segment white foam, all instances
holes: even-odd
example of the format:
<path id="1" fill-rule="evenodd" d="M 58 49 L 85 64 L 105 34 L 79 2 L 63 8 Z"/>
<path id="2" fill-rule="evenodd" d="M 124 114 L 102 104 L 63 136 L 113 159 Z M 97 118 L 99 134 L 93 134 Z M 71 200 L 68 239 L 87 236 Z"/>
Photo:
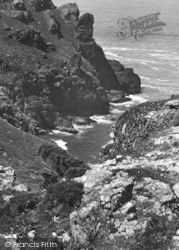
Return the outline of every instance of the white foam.
<path id="1" fill-rule="evenodd" d="M 174 61 L 174 60 L 178 61 L 179 60 L 179 56 L 177 55 L 175 55 L 171 53 L 167 53 L 163 54 L 159 53 L 150 53 L 152 54 L 148 54 L 153 57 L 157 57 L 158 59 L 165 60 Z M 172 64 L 170 65 L 175 65 L 173 64 Z"/>
<path id="2" fill-rule="evenodd" d="M 125 111 L 122 111 L 118 109 L 113 108 L 111 107 L 110 109 L 110 113 L 113 114 L 120 114 L 124 112 Z M 112 103 L 111 103 L 111 106 L 114 104 Z"/>
<path id="3" fill-rule="evenodd" d="M 53 131 L 48 134 L 52 135 L 56 135 L 61 134 L 67 136 L 72 136 L 73 134 L 73 133 L 61 131 L 59 130 L 51 130 Z"/>
<path id="4" fill-rule="evenodd" d="M 59 134 L 61 132 L 58 130 L 51 130 L 53 131 L 49 133 L 51 134 Z"/>
<path id="5" fill-rule="evenodd" d="M 110 102 L 111 106 L 117 107 L 124 106 L 130 104 L 131 104 L 132 101 L 126 101 L 128 102 L 118 103 L 111 103 Z"/>
<path id="6" fill-rule="evenodd" d="M 113 122 L 114 121 L 110 120 L 110 115 L 102 116 L 104 115 L 96 115 L 89 117 L 94 120 L 98 123 L 103 124 L 112 124 Z"/>
<path id="7" fill-rule="evenodd" d="M 158 88 L 160 87 L 147 84 L 142 84 L 142 87 L 145 87 L 153 89 L 160 89 Z"/>
<path id="8" fill-rule="evenodd" d="M 168 50 L 158 50 L 156 49 L 152 51 L 162 53 L 164 52 L 168 52 Z"/>
<path id="9" fill-rule="evenodd" d="M 151 60 L 147 60 L 135 58 L 130 58 L 119 56 L 115 53 L 111 52 L 107 52 L 109 51 L 105 52 L 106 56 L 112 58 L 116 59 L 120 61 L 133 62 L 140 64 L 146 65 L 151 64 L 158 64 L 158 62 Z"/>
<path id="10" fill-rule="evenodd" d="M 112 52 L 106 52 L 104 53 L 108 56 L 115 57 L 116 59 L 120 59 L 120 57 L 116 54 Z"/>
<path id="11" fill-rule="evenodd" d="M 121 107 L 119 106 L 124 107 L 129 107 L 135 104 L 138 104 L 143 103 L 148 101 L 147 99 L 142 96 L 140 95 L 142 94 L 138 94 L 134 95 L 130 95 L 128 97 L 132 100 L 120 103 L 111 103 L 110 102 L 111 106 L 117 107 Z M 120 113 L 124 112 L 125 111 L 120 111 Z"/>
<path id="12" fill-rule="evenodd" d="M 103 47 L 104 52 L 105 51 L 107 50 L 111 50 L 124 51 L 129 51 L 138 50 L 134 48 L 118 47 Z"/>
<path id="13" fill-rule="evenodd" d="M 140 78 L 145 80 L 150 81 L 150 78 L 142 76 L 140 76 Z"/>
<path id="14" fill-rule="evenodd" d="M 64 141 L 60 139 L 61 140 L 54 140 L 57 145 L 61 148 L 65 150 L 67 150 L 68 149 L 66 145 L 68 143 Z"/>
<path id="15" fill-rule="evenodd" d="M 111 137 L 109 138 L 114 138 L 115 136 L 113 132 L 111 132 L 109 136 Z"/>
<path id="16" fill-rule="evenodd" d="M 74 128 L 79 131 L 80 131 L 92 128 L 95 126 L 93 125 L 81 125 L 73 124 Z"/>
<path id="17" fill-rule="evenodd" d="M 76 136 L 79 138 L 80 136 L 81 138 L 81 135 L 85 133 L 88 129 L 92 129 L 95 125 L 96 124 L 92 125 L 81 125 L 73 124 L 73 126 L 75 129 L 76 130 L 79 132 Z"/>
<path id="18" fill-rule="evenodd" d="M 166 79 L 157 79 L 158 81 L 165 82 L 172 82 Z"/>
<path id="19" fill-rule="evenodd" d="M 138 94 L 136 95 L 129 95 L 129 98 L 131 98 L 133 102 L 142 103 L 149 101 L 148 100 L 142 96 L 140 95 L 142 94 Z"/>
<path id="20" fill-rule="evenodd" d="M 156 67 L 152 67 L 152 66 L 150 67 L 154 70 L 160 70 L 160 69 Z"/>
<path id="21" fill-rule="evenodd" d="M 106 50 L 110 50 L 125 51 L 148 51 L 161 53 L 165 52 L 163 53 L 167 53 L 170 51 L 166 50 L 151 49 L 139 48 L 133 48 L 119 47 L 103 47 L 104 51 Z M 173 54 L 176 54 L 174 51 Z"/>
<path id="22" fill-rule="evenodd" d="M 131 105 L 132 104 L 129 104 L 125 105 L 125 107 L 130 107 Z"/>

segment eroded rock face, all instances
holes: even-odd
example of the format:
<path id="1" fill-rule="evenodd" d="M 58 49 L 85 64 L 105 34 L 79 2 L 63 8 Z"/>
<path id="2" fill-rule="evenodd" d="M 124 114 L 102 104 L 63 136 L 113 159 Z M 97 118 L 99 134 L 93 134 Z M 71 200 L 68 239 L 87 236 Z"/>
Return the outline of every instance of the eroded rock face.
<path id="1" fill-rule="evenodd" d="M 25 8 L 32 11 L 37 12 L 38 12 L 49 9 L 54 9 L 55 7 L 52 1 L 50 0 L 23 0 Z"/>
<path id="2" fill-rule="evenodd" d="M 21 10 L 4 10 L 3 13 L 9 16 L 22 22 L 23 23 L 28 24 L 32 22 L 33 20 L 34 22 L 34 20 L 30 12 Z"/>
<path id="3" fill-rule="evenodd" d="M 38 97 L 36 96 L 32 96 L 28 98 L 27 98 L 25 102 L 25 106 L 24 110 L 25 114 L 29 116 L 32 119 L 37 121 L 37 125 L 42 128 L 54 128 L 54 124 L 58 116 L 56 108 L 54 107 L 52 103 L 50 103 L 47 99 Z"/>
<path id="4" fill-rule="evenodd" d="M 5 79 L 6 85 L 2 79 L 3 85 L 1 87 L 5 89 L 11 102 L 16 104 L 22 113 L 30 97 L 41 98 L 52 104 L 55 108 L 62 116 L 71 115 L 87 116 L 95 114 L 105 114 L 109 112 L 109 101 L 104 89 L 98 76 L 98 72 L 89 61 L 84 58 L 80 51 L 76 51 L 75 25 L 77 25 L 79 17 L 79 10 L 76 4 L 67 4 L 57 9 L 50 8 L 45 1 L 22 1 L 14 1 L 11 7 L 7 7 L 5 11 L 3 8 L 2 26 L 4 38 L 15 43 L 7 44 L 6 49 L 1 57 L 0 78 Z M 48 113 L 44 108 L 42 112 L 36 112 L 30 117 L 36 117 L 36 122 L 43 127 L 52 127 L 54 119 L 50 122 L 42 122 L 50 117 L 50 112 L 52 112 L 51 117 L 55 116 L 52 108 Z M 79 25 L 85 27 L 89 22 L 92 29 L 93 24 L 92 15 L 88 14 L 87 17 L 80 18 Z M 6 72 L 11 72 L 12 79 L 5 76 Z M 24 18 L 26 14 L 33 19 L 25 20 Z M 63 128 L 64 124 L 61 118 L 62 124 L 56 126 Z M 45 123 L 49 123 L 51 126 L 44 126 Z M 93 34 L 91 30 L 91 39 Z"/>
<path id="5" fill-rule="evenodd" d="M 115 60 L 109 60 L 109 62 L 113 69 L 116 75 L 121 86 L 121 88 L 125 93 L 130 94 L 136 94 L 141 92 L 141 87 L 140 89 L 141 83 L 141 81 L 139 76 L 133 72 L 133 69 L 127 68 L 126 68 L 119 62 Z"/>
<path id="6" fill-rule="evenodd" d="M 77 32 L 76 37 L 80 42 L 84 42 L 85 43 L 93 41 L 93 29 L 94 19 L 93 15 L 92 15 L 88 13 L 87 13 L 83 15 L 79 18 L 79 19 L 76 30 L 76 34 Z"/>
<path id="7" fill-rule="evenodd" d="M 63 37 L 61 33 L 61 29 L 60 25 L 56 20 L 54 16 L 54 12 L 51 10 L 45 10 L 47 11 L 43 11 L 43 15 L 47 25 L 49 31 L 53 34 L 58 38 L 61 39 Z"/>
<path id="8" fill-rule="evenodd" d="M 45 68 L 40 70 L 35 74 L 31 73 L 26 75 L 24 79 L 23 88 L 25 96 L 35 95 L 40 96 L 43 94 L 44 97 L 49 98 L 57 110 L 59 112 L 63 114 L 80 115 L 84 116 L 89 115 L 96 113 L 108 113 L 109 105 L 107 97 L 104 90 L 98 93 L 96 90 L 99 85 L 98 79 L 81 70 L 80 68 L 73 68 L 71 64 L 68 66 L 67 64 L 61 71 L 53 69 L 46 71 Z M 81 78 L 81 74 L 83 74 L 83 78 Z M 41 74 L 39 78 L 39 73 Z"/>
<path id="9" fill-rule="evenodd" d="M 173 127 L 165 130 L 162 134 L 154 135 L 150 142 L 154 145 L 155 151 L 150 151 L 142 157 L 138 158 L 133 158 L 129 156 L 124 156 L 118 160 L 119 157 L 103 162 L 103 164 L 98 164 L 86 172 L 83 176 L 75 180 L 84 182 L 85 194 L 83 198 L 83 204 L 80 209 L 76 210 L 70 215 L 71 229 L 75 246 L 87 248 L 92 244 L 98 249 L 128 249 L 133 250 L 135 245 L 138 249 L 157 249 L 158 245 L 162 249 L 166 247 L 173 250 L 178 246 L 178 210 L 179 205 L 178 201 L 179 189 L 178 178 L 179 174 L 178 167 L 178 153 L 179 149 L 175 142 L 179 137 L 179 130 Z M 76 229 L 81 234 L 76 234 Z M 92 236 L 90 232 L 93 232 Z"/>
<path id="10" fill-rule="evenodd" d="M 179 111 L 177 111 L 174 116 L 173 119 L 172 123 L 174 127 L 175 126 L 179 126 Z"/>
<path id="11" fill-rule="evenodd" d="M 73 21 L 73 20 L 77 21 L 79 17 L 79 10 L 77 5 L 75 4 L 77 3 L 68 3 L 70 4 L 65 4 L 59 7 L 58 9 L 61 13 L 62 17 L 66 19 L 67 21 L 71 21 L 69 20 Z"/>
<path id="12" fill-rule="evenodd" d="M 81 55 L 87 60 L 88 60 L 98 73 L 101 84 L 105 89 L 116 89 L 121 90 L 121 88 L 120 84 L 117 79 L 101 48 L 100 46 L 96 44 L 93 38 L 93 28 L 94 18 L 92 14 L 86 13 L 80 17 L 76 27 L 76 34 L 75 34 L 77 41 L 77 51 L 81 52 Z"/>
<path id="13" fill-rule="evenodd" d="M 179 174 L 178 166 L 179 154 L 179 148 L 177 143 L 179 136 L 179 128 L 171 127 L 151 137 L 150 142 L 155 150 L 147 152 L 143 157 L 119 156 L 112 160 L 108 160 L 100 164 L 92 165 L 90 170 L 81 160 L 72 157 L 66 152 L 51 144 L 42 144 L 37 153 L 38 160 L 40 160 L 37 171 L 41 178 L 38 182 L 45 181 L 42 192 L 35 193 L 31 191 L 32 186 L 31 182 L 27 183 L 28 177 L 20 174 L 18 166 L 16 166 L 15 170 L 11 167 L 0 167 L 0 192 L 3 190 L 0 209 L 1 209 L 0 222 L 3 214 L 3 223 L 1 223 L 1 232 L 5 235 L 9 234 L 8 229 L 2 226 L 10 222 L 11 228 L 25 237 L 43 236 L 52 235 L 60 244 L 59 249 L 67 249 L 84 248 L 88 249 L 92 246 L 96 249 L 112 249 L 133 250 L 135 245 L 139 249 L 158 249 L 158 245 L 162 249 L 168 249 L 175 250 L 178 245 L 178 216 L 179 202 L 178 204 L 179 186 L 178 182 Z M 75 178 L 74 181 L 69 180 L 70 175 L 75 177 L 74 169 L 78 170 L 79 177 Z M 37 180 L 32 175 L 29 176 L 37 185 Z M 28 135 L 28 142 L 35 138 Z M 26 147 L 25 152 L 26 157 L 28 157 L 28 152 Z M 160 119 L 162 116 L 154 115 Z M 64 179 L 59 182 L 59 177 Z M 81 206 L 78 205 L 82 198 Z M 19 225 L 15 229 L 13 225 Z M 52 172 L 46 171 L 50 168 Z M 20 131 L 15 131 L 17 135 Z M 38 225 L 34 230 L 34 226 Z M 18 148 L 15 151 L 19 152 Z M 35 140 L 42 140 L 38 138 Z M 82 174 L 82 167 L 84 171 Z"/>
<path id="14" fill-rule="evenodd" d="M 13 33 L 9 35 L 9 37 L 14 39 L 21 43 L 25 44 L 29 46 L 33 46 L 43 51 L 55 50 L 55 48 L 52 43 L 46 41 L 44 37 L 41 35 L 40 31 L 36 30 L 33 28 L 28 28 L 30 29 L 23 30 L 19 30 L 15 32 L 11 32 Z"/>
<path id="15" fill-rule="evenodd" d="M 12 3 L 12 5 L 11 5 L 13 9 L 17 10 L 18 11 L 24 11 L 26 9 L 24 3 L 24 1 L 22 0 L 13 0 Z"/>
<path id="16" fill-rule="evenodd" d="M 145 145 L 145 142 L 148 143 L 148 140 L 152 134 L 157 131 L 162 131 L 167 128 L 171 126 L 171 122 L 173 119 L 177 111 L 176 109 L 168 109 L 165 105 L 165 101 L 157 101 L 155 102 L 149 102 L 143 103 L 137 106 L 130 109 L 121 116 L 120 117 L 114 128 L 114 139 L 112 144 L 107 146 L 105 150 L 104 149 L 105 153 L 112 158 L 121 153 L 125 154 L 134 155 L 140 156 L 142 152 L 146 152 L 145 151 L 149 145 Z"/>

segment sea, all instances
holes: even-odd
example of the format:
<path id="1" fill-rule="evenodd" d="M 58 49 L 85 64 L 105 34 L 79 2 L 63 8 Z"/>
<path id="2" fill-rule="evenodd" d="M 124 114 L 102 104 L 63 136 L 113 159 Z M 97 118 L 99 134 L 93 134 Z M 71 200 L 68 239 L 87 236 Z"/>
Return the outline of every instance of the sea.
<path id="1" fill-rule="evenodd" d="M 146 101 L 151 100 L 151 101 L 169 98 L 172 94 L 179 94 L 179 0 L 173 0 L 170 1 L 166 0 L 94 0 L 93 2 L 88 0 L 75 0 L 80 10 L 80 14 L 88 13 L 92 13 L 95 19 L 94 28 L 94 37 L 96 41 L 103 49 L 107 58 L 118 60 L 128 68 L 133 68 L 135 73 L 139 75 L 141 79 L 142 93 L 131 97 L 131 101 L 121 104 L 111 104 L 110 114 L 106 116 L 96 116 L 92 117 L 97 123 L 92 126 L 75 126 L 79 131 L 78 135 L 71 135 L 62 133 L 58 131 L 53 131 L 50 136 L 61 147 L 88 163 L 97 163 L 99 159 L 100 148 L 112 139 L 112 126 L 117 118 L 126 110 L 133 106 Z M 118 23 L 123 19 L 130 18 L 135 19 L 144 17 L 148 15 L 158 13 L 158 20 L 166 24 L 159 33 L 154 33 L 143 36 L 139 39 L 135 39 L 135 37 L 131 36 L 122 40 L 118 35 L 119 28 Z M 54 0 L 55 5 L 59 6 L 63 4 L 69 3 L 69 1 L 63 0 Z"/>

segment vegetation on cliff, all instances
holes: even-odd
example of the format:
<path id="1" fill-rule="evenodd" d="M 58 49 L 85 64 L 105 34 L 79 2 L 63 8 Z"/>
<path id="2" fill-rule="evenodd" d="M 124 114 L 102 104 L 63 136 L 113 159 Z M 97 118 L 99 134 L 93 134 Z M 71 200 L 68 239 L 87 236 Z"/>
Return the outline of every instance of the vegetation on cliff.
<path id="1" fill-rule="evenodd" d="M 73 178 L 81 175 L 83 169 L 83 175 L 89 167 L 78 159 L 73 157 L 65 151 L 53 144 L 35 136 L 28 134 L 14 127 L 0 118 L 0 126 L 1 130 L 0 139 L 0 203 L 0 235 L 1 233 L 0 246 L 3 237 L 16 234 L 18 238 L 22 237 L 29 240 L 28 233 L 35 229 L 37 239 L 44 238 L 47 240 L 52 238 L 52 233 L 57 231 L 70 229 L 68 217 L 75 207 L 79 206 L 83 193 L 83 184 L 78 183 L 73 180 Z M 77 169 L 76 175 L 68 173 L 68 177 L 65 179 L 66 171 Z M 59 223 L 64 223 L 64 228 L 59 228 Z M 56 217 L 58 222 L 54 221 Z"/>

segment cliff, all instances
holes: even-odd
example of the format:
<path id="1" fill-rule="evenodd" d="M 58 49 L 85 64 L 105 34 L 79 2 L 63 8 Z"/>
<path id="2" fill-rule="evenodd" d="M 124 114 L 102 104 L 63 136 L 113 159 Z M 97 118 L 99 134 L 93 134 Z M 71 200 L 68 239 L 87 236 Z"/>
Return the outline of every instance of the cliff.
<path id="1" fill-rule="evenodd" d="M 0 176 L 1 181 L 0 188 L 1 196 L 0 219 L 1 223 L 0 230 L 1 236 L 0 245 L 4 246 L 5 242 L 10 239 L 14 242 L 34 242 L 38 243 L 42 241 L 57 243 L 59 249 L 73 250 L 77 249 L 112 250 L 122 249 L 149 250 L 178 249 L 179 245 L 179 212 L 179 168 L 178 164 L 179 158 L 179 122 L 178 115 L 179 101 L 177 97 L 173 99 L 157 102 L 150 102 L 134 107 L 123 114 L 118 120 L 114 129 L 114 138 L 113 143 L 105 152 L 105 160 L 100 164 L 91 165 L 90 168 L 78 159 L 74 158 L 67 153 L 52 144 L 46 143 L 41 139 L 25 133 L 13 127 L 4 121 L 0 120 L 1 132 L 0 137 L 1 141 Z"/>
<path id="2" fill-rule="evenodd" d="M 66 115 L 71 115 L 88 116 L 94 114 L 105 114 L 109 112 L 109 101 L 105 90 L 122 90 L 122 82 L 119 81 L 111 65 L 106 58 L 101 47 L 97 45 L 93 37 L 93 27 L 94 19 L 92 15 L 87 13 L 81 16 L 78 8 L 76 4 L 67 4 L 57 8 L 53 5 L 52 1 L 40 0 L 33 0 L 29 1 L 23 0 L 0 0 L 0 7 L 0 95 L 1 97 L 0 104 L 11 106 L 18 112 L 29 117 L 36 122 L 38 126 L 45 129 L 57 126 L 61 127 L 59 121 L 67 119 Z M 123 98 L 125 94 L 121 93 L 118 99 Z M 72 125 L 70 130 L 75 132 Z M 129 75 L 129 82 L 133 81 Z M 14 117 L 10 117 L 9 121 L 14 119 Z M 11 124 L 17 124 L 14 120 Z M 27 127 L 23 130 L 27 131 Z"/>
<path id="3" fill-rule="evenodd" d="M 115 74 L 116 75 L 121 87 L 121 90 L 128 94 L 137 94 L 141 92 L 141 82 L 140 77 L 136 74 L 134 72 L 132 68 L 125 68 L 119 61 L 113 60 L 108 60 Z"/>
<path id="4" fill-rule="evenodd" d="M 118 249 L 141 250 L 154 249 L 158 250 L 169 249 L 174 250 L 179 248 L 178 216 L 179 202 L 179 167 L 178 163 L 179 141 L 178 113 L 179 101 L 178 99 L 168 101 L 150 102 L 137 106 L 124 113 L 119 119 L 114 129 L 114 141 L 107 150 L 105 156 L 109 153 L 109 159 L 104 161 L 100 164 L 93 165 L 91 170 L 87 171 L 85 175 L 75 180 L 83 183 L 85 192 L 82 199 L 81 207 L 70 214 L 71 228 L 73 246 L 86 249 L 94 249 L 113 250 Z"/>

